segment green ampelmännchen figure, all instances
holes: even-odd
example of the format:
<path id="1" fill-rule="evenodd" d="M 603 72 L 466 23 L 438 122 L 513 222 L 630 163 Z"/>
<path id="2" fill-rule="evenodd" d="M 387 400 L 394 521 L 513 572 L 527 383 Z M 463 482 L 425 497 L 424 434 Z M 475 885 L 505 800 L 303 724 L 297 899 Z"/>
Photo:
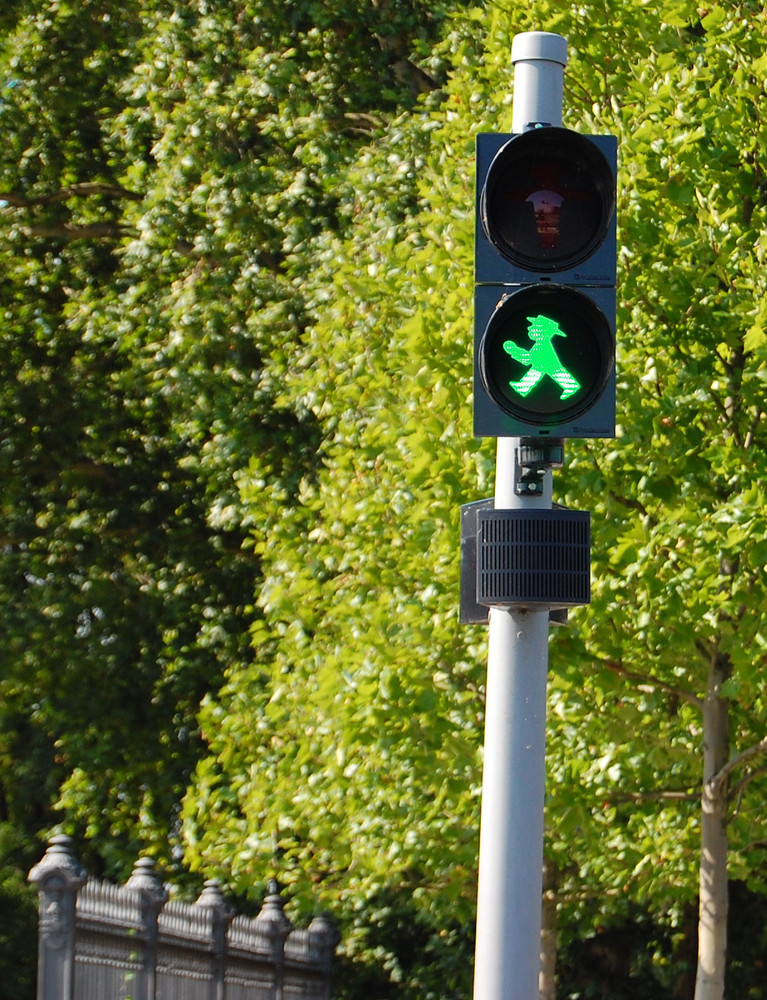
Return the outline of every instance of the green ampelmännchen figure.
<path id="1" fill-rule="evenodd" d="M 534 345 L 528 351 L 511 341 L 506 341 L 503 345 L 504 351 L 517 361 L 531 367 L 520 380 L 509 382 L 509 386 L 525 398 L 544 376 L 548 375 L 563 391 L 559 399 L 563 400 L 571 396 L 581 388 L 580 384 L 563 365 L 558 356 L 552 340 L 554 336 L 567 337 L 566 333 L 562 331 L 556 321 L 542 315 L 527 318 L 529 324 L 528 334 Z"/>

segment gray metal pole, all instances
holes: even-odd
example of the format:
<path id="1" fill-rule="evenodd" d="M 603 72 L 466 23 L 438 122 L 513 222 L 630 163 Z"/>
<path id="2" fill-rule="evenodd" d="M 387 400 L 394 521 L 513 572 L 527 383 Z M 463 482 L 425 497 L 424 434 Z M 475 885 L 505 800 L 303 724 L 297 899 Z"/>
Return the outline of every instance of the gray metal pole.
<path id="1" fill-rule="evenodd" d="M 537 1000 L 539 987 L 545 769 L 546 687 L 548 663 L 549 612 L 521 612 L 490 608 L 476 948 L 475 955 L 474 1000 Z M 515 67 L 513 132 L 521 132 L 532 123 L 561 124 L 564 68 L 567 60 L 567 41 L 560 35 L 532 31 L 514 37 L 511 56 Z M 542 495 L 518 496 L 515 490 L 519 438 L 498 438 L 497 447 L 495 506 L 500 509 L 552 507 L 552 471 L 545 472 Z"/>

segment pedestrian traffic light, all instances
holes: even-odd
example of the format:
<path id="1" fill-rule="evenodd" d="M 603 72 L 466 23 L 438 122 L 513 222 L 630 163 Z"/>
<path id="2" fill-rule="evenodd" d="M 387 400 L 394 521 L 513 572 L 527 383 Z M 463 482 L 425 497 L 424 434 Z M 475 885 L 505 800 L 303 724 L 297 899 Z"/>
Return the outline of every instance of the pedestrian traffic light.
<path id="1" fill-rule="evenodd" d="M 616 238 L 615 233 L 616 141 L 613 136 L 588 136 L 559 127 L 543 126 L 516 135 L 485 133 L 478 135 L 477 148 L 474 428 L 476 436 L 612 437 L 615 431 L 615 310 Z"/>

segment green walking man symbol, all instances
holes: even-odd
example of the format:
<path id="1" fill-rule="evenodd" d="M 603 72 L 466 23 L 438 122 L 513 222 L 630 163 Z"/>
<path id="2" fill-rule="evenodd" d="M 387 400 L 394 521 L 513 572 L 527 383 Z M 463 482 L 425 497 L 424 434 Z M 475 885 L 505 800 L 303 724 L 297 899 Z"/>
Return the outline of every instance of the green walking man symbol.
<path id="1" fill-rule="evenodd" d="M 523 397 L 527 396 L 546 374 L 562 389 L 561 400 L 568 398 L 581 388 L 580 384 L 561 362 L 552 341 L 554 336 L 567 337 L 566 333 L 562 331 L 556 321 L 542 315 L 527 317 L 528 325 L 528 334 L 534 345 L 528 350 L 520 347 L 512 341 L 506 341 L 503 345 L 504 351 L 517 361 L 530 368 L 519 381 L 510 381 L 509 386 Z"/>

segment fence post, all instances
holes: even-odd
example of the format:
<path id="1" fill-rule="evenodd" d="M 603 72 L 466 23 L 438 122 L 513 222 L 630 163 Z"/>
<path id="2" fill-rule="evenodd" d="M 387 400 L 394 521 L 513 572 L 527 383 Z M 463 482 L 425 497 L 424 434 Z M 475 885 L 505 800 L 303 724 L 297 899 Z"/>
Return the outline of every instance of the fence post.
<path id="1" fill-rule="evenodd" d="M 205 882 L 202 892 L 194 905 L 208 909 L 211 917 L 211 925 L 212 965 L 213 979 L 211 993 L 211 1000 L 224 1000 L 224 985 L 226 962 L 227 928 L 232 916 L 232 912 L 228 905 L 216 879 L 210 879 Z"/>
<path id="2" fill-rule="evenodd" d="M 284 912 L 284 902 L 280 894 L 280 887 L 278 882 L 273 879 L 268 882 L 267 891 L 261 910 L 255 919 L 254 923 L 268 939 L 270 944 L 270 952 L 273 968 L 273 994 L 274 1000 L 283 1000 L 284 952 L 286 939 L 293 928 L 292 924 Z"/>
<path id="3" fill-rule="evenodd" d="M 29 881 L 36 885 L 39 897 L 40 924 L 39 929 L 37 1000 L 73 1000 L 75 919 L 77 894 L 88 878 L 76 859 L 72 847 L 72 839 L 64 834 L 52 838 L 46 853 L 41 860 L 29 873 Z"/>
<path id="4" fill-rule="evenodd" d="M 332 974 L 332 966 L 335 950 L 341 939 L 337 929 L 331 918 L 326 913 L 321 913 L 314 917 L 309 925 L 308 930 L 313 939 L 317 944 L 317 949 L 321 959 L 323 978 L 323 1000 L 331 1000 Z"/>
<path id="5" fill-rule="evenodd" d="M 155 1000 L 158 932 L 158 914 L 169 897 L 155 868 L 154 859 L 144 857 L 137 859 L 125 887 L 139 893 L 141 900 L 141 918 L 144 949 L 141 964 L 142 968 L 141 973 L 134 982 L 132 996 L 134 1000 Z"/>

